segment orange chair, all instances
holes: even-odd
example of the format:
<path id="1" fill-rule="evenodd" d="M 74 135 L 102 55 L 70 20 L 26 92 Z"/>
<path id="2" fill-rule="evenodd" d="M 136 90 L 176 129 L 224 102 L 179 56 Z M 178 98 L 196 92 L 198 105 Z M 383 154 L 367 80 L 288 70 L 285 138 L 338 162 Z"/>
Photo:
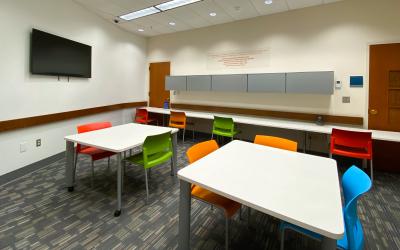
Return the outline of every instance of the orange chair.
<path id="1" fill-rule="evenodd" d="M 372 157 L 373 159 L 372 148 L 372 132 L 362 132 L 342 130 L 333 128 L 332 131 L 330 143 L 330 158 L 332 158 L 332 155 L 339 155 L 348 157 L 361 159 L 370 161 L 370 174 L 371 180 L 373 183 L 373 164 Z"/>
<path id="2" fill-rule="evenodd" d="M 223 210 L 225 215 L 226 220 L 225 227 L 226 225 L 225 234 L 225 248 L 228 249 L 229 243 L 229 226 L 230 218 L 241 208 L 241 204 L 219 195 L 212 192 L 199 186 L 192 185 L 191 190 L 191 194 L 194 198 L 209 204 L 214 205 L 219 208 Z M 209 140 L 195 145 L 188 149 L 187 154 L 186 152 L 190 164 L 211 153 L 219 148 L 218 143 L 214 140 Z"/>
<path id="3" fill-rule="evenodd" d="M 137 110 L 136 108 L 135 121 L 136 123 L 147 124 L 148 124 L 155 121 L 157 122 L 157 126 L 159 122 L 154 119 L 149 119 L 149 115 L 147 109 L 143 108 L 138 108 Z"/>
<path id="4" fill-rule="evenodd" d="M 78 157 L 78 153 L 79 154 L 87 155 L 91 157 L 91 167 L 92 169 L 91 184 L 93 188 L 94 174 L 94 161 L 105 158 L 108 158 L 108 170 L 110 167 L 110 156 L 114 155 L 115 153 L 95 148 L 96 147 L 85 146 L 78 144 L 77 143 L 75 158 L 74 167 L 76 171 Z M 83 133 L 97 130 L 111 127 L 112 126 L 110 122 L 96 122 L 98 123 L 93 123 L 77 126 L 77 129 L 78 133 Z"/>
<path id="5" fill-rule="evenodd" d="M 170 110 L 170 114 L 169 127 L 171 127 L 181 129 L 183 129 L 183 143 L 185 138 L 186 125 L 189 124 L 194 127 L 194 123 L 187 122 L 186 116 L 185 112 L 171 111 Z M 194 138 L 194 129 L 192 130 L 193 134 L 193 140 Z"/>
<path id="6" fill-rule="evenodd" d="M 286 150 L 293 151 L 297 151 L 297 142 L 282 138 L 278 137 L 268 136 L 260 135 L 256 135 L 254 142 L 256 144 L 258 144 L 272 147 Z"/>

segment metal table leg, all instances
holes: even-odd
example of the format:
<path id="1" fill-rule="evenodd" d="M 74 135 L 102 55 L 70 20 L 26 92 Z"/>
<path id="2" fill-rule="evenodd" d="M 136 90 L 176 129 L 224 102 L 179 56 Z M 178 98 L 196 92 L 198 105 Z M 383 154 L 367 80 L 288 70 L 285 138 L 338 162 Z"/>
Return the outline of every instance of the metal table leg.
<path id="1" fill-rule="evenodd" d="M 336 250 L 337 246 L 337 241 L 334 239 L 329 238 L 325 237 L 323 237 L 321 247 L 322 250 Z"/>
<path id="2" fill-rule="evenodd" d="M 182 250 L 186 250 L 190 249 L 190 224 L 191 204 L 191 195 L 190 190 L 191 192 L 191 187 L 190 183 L 186 182 L 187 181 L 180 180 L 180 190 L 179 213 L 179 249 Z"/>
<path id="3" fill-rule="evenodd" d="M 172 176 L 176 174 L 177 170 L 177 139 L 178 133 L 172 133 L 172 138 L 173 150 L 173 154 L 171 168 L 171 174 Z"/>
<path id="4" fill-rule="evenodd" d="M 118 153 L 117 156 L 117 208 L 114 214 L 115 218 L 116 217 L 120 216 L 121 212 L 122 202 L 122 164 L 122 157 L 121 153 Z"/>
<path id="5" fill-rule="evenodd" d="M 73 182 L 75 173 L 74 160 L 74 142 L 68 141 L 66 141 L 66 163 L 65 167 L 66 171 L 65 170 L 66 176 L 65 174 L 66 188 L 67 186 L 69 192 L 72 192 L 74 189 L 74 184 Z"/>

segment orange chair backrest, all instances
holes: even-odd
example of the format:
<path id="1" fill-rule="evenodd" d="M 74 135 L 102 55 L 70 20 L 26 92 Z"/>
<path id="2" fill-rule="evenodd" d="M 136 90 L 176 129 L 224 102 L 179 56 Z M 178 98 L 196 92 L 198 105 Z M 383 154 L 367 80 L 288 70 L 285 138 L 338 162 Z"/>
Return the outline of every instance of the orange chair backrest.
<path id="1" fill-rule="evenodd" d="M 297 151 L 297 142 L 282 138 L 278 137 L 268 136 L 260 135 L 256 135 L 254 142 L 254 143 L 267 146 L 273 147 L 286 150 L 293 151 Z"/>
<path id="2" fill-rule="evenodd" d="M 137 109 L 136 108 L 135 121 L 143 120 L 147 121 L 148 119 L 148 113 L 147 109 L 139 109 L 141 108 Z"/>
<path id="3" fill-rule="evenodd" d="M 94 122 L 96 123 L 91 123 L 77 126 L 77 129 L 78 133 L 83 133 L 98 130 L 107 128 L 112 127 L 112 126 L 111 122 Z M 83 147 L 79 144 L 77 144 L 77 149 L 76 147 L 77 152 L 81 152 L 80 151 L 82 148 Z"/>
<path id="4" fill-rule="evenodd" d="M 219 147 L 216 141 L 214 140 L 210 140 L 208 141 L 202 142 L 195 145 L 189 148 L 186 153 L 187 156 L 190 164 L 200 159 L 218 149 Z"/>
<path id="5" fill-rule="evenodd" d="M 183 112 L 171 111 L 170 114 L 169 126 L 172 127 L 185 128 L 186 126 L 186 116 L 185 112 Z"/>

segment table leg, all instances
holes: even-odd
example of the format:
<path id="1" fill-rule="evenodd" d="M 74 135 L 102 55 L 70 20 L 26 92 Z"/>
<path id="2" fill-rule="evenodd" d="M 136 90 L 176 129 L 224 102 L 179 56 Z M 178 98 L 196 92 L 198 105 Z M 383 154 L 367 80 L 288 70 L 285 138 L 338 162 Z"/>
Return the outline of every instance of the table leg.
<path id="1" fill-rule="evenodd" d="M 65 174 L 66 188 L 67 186 L 69 192 L 72 192 L 74 189 L 74 185 L 73 181 L 75 173 L 74 162 L 74 142 L 68 141 L 66 141 L 66 163 L 65 167 L 66 171 L 65 170 L 66 176 Z"/>
<path id="2" fill-rule="evenodd" d="M 334 239 L 329 238 L 327 237 L 323 237 L 322 241 L 322 245 L 321 249 L 324 250 L 336 250 L 337 246 L 337 241 Z"/>
<path id="3" fill-rule="evenodd" d="M 171 174 L 172 176 L 176 174 L 177 170 L 177 137 L 178 133 L 172 133 L 172 137 L 173 151 L 173 155 L 171 165 Z"/>
<path id="4" fill-rule="evenodd" d="M 116 217 L 120 216 L 121 213 L 122 195 L 122 157 L 121 153 L 118 153 L 117 156 L 117 208 L 114 214 L 115 218 Z"/>
<path id="5" fill-rule="evenodd" d="M 187 181 L 180 180 L 180 190 L 179 213 L 179 249 L 182 250 L 186 250 L 190 249 L 190 224 L 191 204 L 191 195 L 190 190 L 191 192 L 191 187 L 190 183 L 186 182 Z"/>

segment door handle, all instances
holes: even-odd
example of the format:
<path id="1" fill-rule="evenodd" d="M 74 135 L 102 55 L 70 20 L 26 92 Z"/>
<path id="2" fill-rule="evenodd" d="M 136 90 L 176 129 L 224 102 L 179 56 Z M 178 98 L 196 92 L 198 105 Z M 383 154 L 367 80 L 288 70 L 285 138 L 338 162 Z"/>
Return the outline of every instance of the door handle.
<path id="1" fill-rule="evenodd" d="M 378 110 L 374 109 L 370 109 L 369 113 L 371 114 L 369 115 L 377 115 L 378 114 Z"/>

